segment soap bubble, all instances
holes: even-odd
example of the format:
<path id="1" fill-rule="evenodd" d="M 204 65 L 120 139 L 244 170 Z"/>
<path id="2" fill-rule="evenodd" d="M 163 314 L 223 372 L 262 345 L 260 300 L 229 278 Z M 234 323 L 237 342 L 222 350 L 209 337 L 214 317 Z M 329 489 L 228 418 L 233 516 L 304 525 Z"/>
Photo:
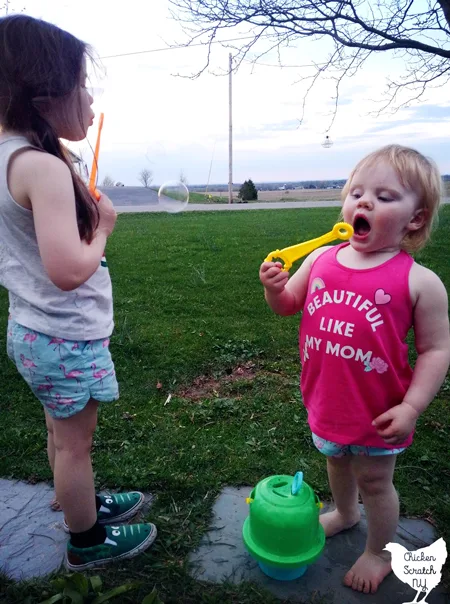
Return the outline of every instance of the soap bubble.
<path id="1" fill-rule="evenodd" d="M 177 213 L 183 211 L 187 207 L 189 199 L 189 193 L 188 189 L 184 183 L 177 181 L 169 181 L 160 186 L 158 193 L 158 203 L 164 211 L 171 213 Z"/>

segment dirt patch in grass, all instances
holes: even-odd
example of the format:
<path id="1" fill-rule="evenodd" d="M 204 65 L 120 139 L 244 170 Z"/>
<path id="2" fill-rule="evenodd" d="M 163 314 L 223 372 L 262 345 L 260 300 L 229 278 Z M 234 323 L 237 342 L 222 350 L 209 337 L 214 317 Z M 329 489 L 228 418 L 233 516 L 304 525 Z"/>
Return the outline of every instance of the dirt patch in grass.
<path id="1" fill-rule="evenodd" d="M 176 392 L 176 396 L 186 399 L 193 400 L 197 400 L 214 397 L 218 395 L 222 387 L 231 383 L 243 380 L 247 381 L 251 381 L 255 379 L 257 375 L 255 363 L 248 361 L 237 366 L 228 374 L 217 378 L 209 376 L 199 376 L 189 385 L 183 387 Z"/>

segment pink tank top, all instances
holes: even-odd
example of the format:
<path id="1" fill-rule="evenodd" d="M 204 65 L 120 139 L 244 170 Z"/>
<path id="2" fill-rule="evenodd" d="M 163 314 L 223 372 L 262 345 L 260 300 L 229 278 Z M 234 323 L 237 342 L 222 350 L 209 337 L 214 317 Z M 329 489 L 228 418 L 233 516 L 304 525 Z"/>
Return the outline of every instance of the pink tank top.
<path id="1" fill-rule="evenodd" d="M 307 294 L 300 326 L 299 346 L 302 365 L 301 388 L 311 430 L 320 437 L 341 444 L 379 447 L 388 449 L 410 445 L 413 433 L 401 444 L 389 445 L 379 436 L 371 424 L 374 418 L 401 402 L 411 382 L 412 370 L 408 362 L 408 347 L 405 340 L 413 320 L 413 310 L 410 295 L 408 279 L 413 260 L 404 250 L 381 265 L 374 268 L 359 270 L 343 267 L 337 260 L 337 252 L 349 243 L 343 243 L 328 250 L 318 257 L 311 269 Z"/>

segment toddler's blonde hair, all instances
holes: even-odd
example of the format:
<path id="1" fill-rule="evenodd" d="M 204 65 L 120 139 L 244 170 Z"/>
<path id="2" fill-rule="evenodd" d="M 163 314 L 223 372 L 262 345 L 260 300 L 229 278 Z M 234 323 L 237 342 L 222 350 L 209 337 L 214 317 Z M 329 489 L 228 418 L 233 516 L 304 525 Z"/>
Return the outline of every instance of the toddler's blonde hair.
<path id="1" fill-rule="evenodd" d="M 358 170 L 369 167 L 380 161 L 385 161 L 394 168 L 403 186 L 417 194 L 419 201 L 419 208 L 425 211 L 425 222 L 419 229 L 408 233 L 402 241 L 401 247 L 409 252 L 414 252 L 423 248 L 430 237 L 433 226 L 436 221 L 442 194 L 442 180 L 438 167 L 434 161 L 411 148 L 393 144 L 381 148 L 373 152 L 361 160 L 352 171 L 342 191 L 342 202 L 347 197 L 353 179 Z"/>

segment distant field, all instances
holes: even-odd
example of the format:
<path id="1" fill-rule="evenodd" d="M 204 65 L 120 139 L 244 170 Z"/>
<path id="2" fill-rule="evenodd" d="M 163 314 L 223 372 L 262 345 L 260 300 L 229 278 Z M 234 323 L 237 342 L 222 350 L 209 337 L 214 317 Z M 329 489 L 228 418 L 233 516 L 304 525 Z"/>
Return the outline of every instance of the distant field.
<path id="1" fill-rule="evenodd" d="M 306 201 L 310 202 L 317 201 L 335 201 L 341 199 L 341 190 L 337 189 L 327 190 L 329 189 L 304 189 L 300 190 L 292 189 L 282 191 L 258 191 L 258 201 L 264 202 L 297 201 Z M 212 201 L 226 203 L 228 200 L 228 194 L 223 192 L 211 191 L 207 193 L 213 197 Z M 450 182 L 445 182 L 443 186 L 443 198 L 450 198 Z M 233 192 L 233 199 L 237 199 L 237 192 Z M 203 196 L 203 194 L 197 194 L 198 197 Z M 201 201 L 199 199 L 195 201 Z"/>
<path id="2" fill-rule="evenodd" d="M 299 190 L 291 189 L 293 190 L 277 191 L 258 191 L 258 200 L 263 201 L 324 201 L 339 200 L 342 191 L 334 189 L 330 190 L 326 189 L 309 189 Z"/>
<path id="3" fill-rule="evenodd" d="M 301 190 L 289 189 L 291 190 L 279 191 L 258 191 L 258 201 L 276 202 L 283 201 L 329 201 L 339 200 L 341 192 L 340 190 L 315 189 L 307 189 Z M 214 191 L 210 191 L 208 194 L 212 195 L 213 198 L 217 198 L 221 197 L 225 203 L 228 199 L 227 193 Z M 233 199 L 237 199 L 237 192 L 234 192 Z"/>

